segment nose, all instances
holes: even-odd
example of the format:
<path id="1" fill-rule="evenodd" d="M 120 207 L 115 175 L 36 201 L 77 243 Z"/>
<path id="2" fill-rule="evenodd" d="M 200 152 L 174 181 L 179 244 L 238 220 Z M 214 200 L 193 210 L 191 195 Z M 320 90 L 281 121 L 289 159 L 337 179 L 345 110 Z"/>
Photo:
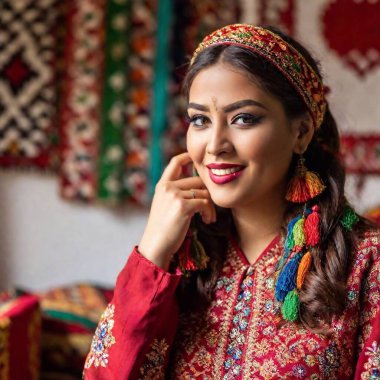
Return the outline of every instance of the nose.
<path id="1" fill-rule="evenodd" d="M 223 121 L 219 120 L 219 121 L 213 123 L 212 129 L 210 127 L 210 132 L 208 138 L 207 149 L 207 153 L 215 156 L 219 155 L 223 153 L 228 153 L 233 150 L 233 146 L 231 141 L 230 136 L 228 125 L 226 125 Z"/>

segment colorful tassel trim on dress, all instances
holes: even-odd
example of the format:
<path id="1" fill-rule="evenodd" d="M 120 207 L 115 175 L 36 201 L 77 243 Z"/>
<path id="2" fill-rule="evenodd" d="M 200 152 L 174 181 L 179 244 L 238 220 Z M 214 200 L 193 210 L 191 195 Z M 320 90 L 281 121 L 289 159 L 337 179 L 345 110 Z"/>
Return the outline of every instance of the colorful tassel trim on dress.
<path id="1" fill-rule="evenodd" d="M 207 255 L 203 246 L 197 237 L 197 232 L 194 228 L 193 230 L 189 229 L 185 239 L 179 251 L 178 256 L 178 264 L 179 268 L 184 275 L 189 276 L 191 271 L 206 269 L 209 258 Z"/>
<path id="2" fill-rule="evenodd" d="M 287 228 L 287 235 L 285 241 L 285 252 L 278 265 L 277 270 L 278 274 L 275 291 L 276 300 L 283 303 L 281 310 L 284 319 L 293 322 L 299 319 L 299 309 L 300 303 L 298 293 L 302 287 L 306 276 L 312 265 L 312 255 L 310 249 L 316 246 L 320 243 L 320 236 L 319 225 L 320 221 L 319 212 L 319 207 L 316 205 L 311 209 L 306 209 L 302 215 L 298 216 L 290 221 Z"/>

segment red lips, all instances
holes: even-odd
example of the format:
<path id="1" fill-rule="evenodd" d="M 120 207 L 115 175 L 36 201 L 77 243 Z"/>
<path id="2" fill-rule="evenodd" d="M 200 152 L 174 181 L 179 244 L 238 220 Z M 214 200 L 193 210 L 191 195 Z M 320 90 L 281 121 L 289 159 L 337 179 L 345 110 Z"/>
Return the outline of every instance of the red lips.
<path id="1" fill-rule="evenodd" d="M 228 183 L 235 180 L 236 179 L 240 176 L 245 168 L 244 166 L 238 165 L 237 164 L 221 163 L 219 164 L 213 163 L 205 166 L 209 169 L 209 174 L 210 178 L 214 183 L 219 184 L 223 184 Z M 223 175 L 218 175 L 213 173 L 211 169 L 228 169 L 231 168 L 239 168 L 239 170 L 235 172 Z"/>

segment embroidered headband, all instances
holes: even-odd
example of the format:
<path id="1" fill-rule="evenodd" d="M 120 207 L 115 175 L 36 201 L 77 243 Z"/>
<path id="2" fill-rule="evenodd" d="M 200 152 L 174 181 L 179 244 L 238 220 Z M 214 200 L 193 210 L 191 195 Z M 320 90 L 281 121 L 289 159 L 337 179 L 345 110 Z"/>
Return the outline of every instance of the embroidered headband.
<path id="1" fill-rule="evenodd" d="M 277 67 L 277 68 L 288 80 L 302 98 L 309 111 L 314 123 L 315 129 L 319 128 L 323 120 L 326 108 L 326 102 L 324 94 L 324 87 L 321 79 L 300 53 L 279 36 L 264 28 L 246 24 L 232 24 L 224 27 L 213 32 L 204 38 L 195 51 L 190 64 L 193 64 L 198 54 L 209 46 L 216 45 L 231 45 L 243 47 L 253 51 L 259 54 Z"/>

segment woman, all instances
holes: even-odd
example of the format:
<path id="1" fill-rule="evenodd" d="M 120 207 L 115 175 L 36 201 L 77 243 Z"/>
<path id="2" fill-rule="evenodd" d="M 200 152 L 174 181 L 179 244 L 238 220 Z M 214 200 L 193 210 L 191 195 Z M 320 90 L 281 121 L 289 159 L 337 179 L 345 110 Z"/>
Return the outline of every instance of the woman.
<path id="1" fill-rule="evenodd" d="M 224 27 L 205 38 L 194 53 L 184 84 L 188 100 L 189 129 L 187 135 L 187 152 L 172 159 L 157 185 L 147 225 L 139 246 L 134 249 L 118 278 L 113 299 L 101 319 L 85 367 L 86 379 L 348 379 L 380 379 L 379 365 L 380 233 L 350 208 L 344 195 L 345 174 L 339 159 L 339 137 L 336 125 L 327 103 L 320 73 L 316 63 L 304 47 L 278 30 L 238 24 Z M 198 175 L 185 179 L 182 168 L 192 162 Z"/>

